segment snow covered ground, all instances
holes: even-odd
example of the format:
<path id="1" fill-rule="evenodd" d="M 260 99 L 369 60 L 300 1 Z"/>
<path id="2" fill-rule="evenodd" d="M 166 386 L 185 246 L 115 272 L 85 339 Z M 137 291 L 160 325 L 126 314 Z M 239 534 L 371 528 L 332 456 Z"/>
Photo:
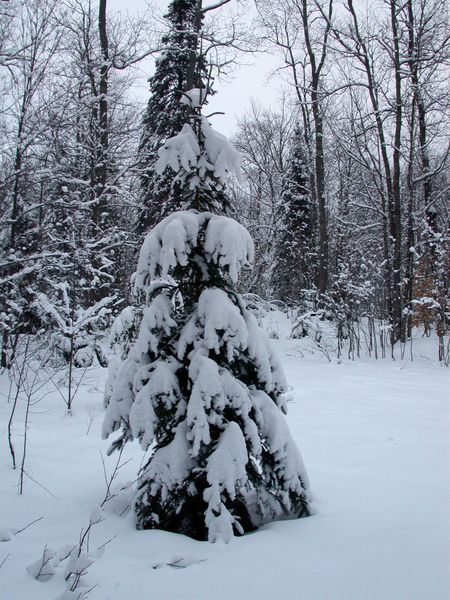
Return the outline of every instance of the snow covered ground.
<path id="1" fill-rule="evenodd" d="M 178 535 L 157 531 L 135 531 L 131 514 L 122 514 L 131 494 L 126 488 L 103 506 L 102 521 L 92 527 L 90 542 L 91 565 L 85 580 L 90 600 L 447 600 L 450 596 L 450 574 L 447 562 L 450 555 L 450 449 L 449 370 L 437 365 L 435 341 L 418 339 L 414 345 L 415 361 L 361 359 L 356 361 L 329 362 L 322 352 L 310 353 L 303 340 L 285 340 L 285 324 L 280 316 L 270 323 L 281 335 L 274 343 L 284 363 L 288 380 L 293 388 L 288 420 L 308 470 L 315 499 L 316 514 L 310 518 L 271 524 L 253 534 L 234 539 L 230 544 L 198 542 Z M 106 492 L 102 456 L 108 473 L 112 472 L 118 456 L 105 457 L 108 443 L 99 439 L 103 414 L 102 394 L 106 371 L 100 368 L 87 370 L 74 402 L 74 416 L 68 417 L 62 398 L 49 382 L 48 393 L 30 409 L 24 494 L 17 496 L 18 472 L 12 470 L 6 434 L 11 405 L 7 403 L 9 379 L 3 374 L 0 383 L 0 541 L 0 600 L 47 600 L 79 598 L 76 594 L 64 596 L 67 559 L 54 567 L 55 573 L 47 582 L 36 581 L 25 569 L 42 556 L 44 548 L 61 554 L 76 545 L 97 504 L 102 502 Z M 122 467 L 113 485 L 115 490 L 134 479 L 143 456 L 138 444 L 132 444 L 122 454 Z M 24 403 L 22 399 L 13 426 L 13 438 L 19 460 L 23 441 Z M 41 517 L 43 518 L 15 536 L 14 531 Z"/>

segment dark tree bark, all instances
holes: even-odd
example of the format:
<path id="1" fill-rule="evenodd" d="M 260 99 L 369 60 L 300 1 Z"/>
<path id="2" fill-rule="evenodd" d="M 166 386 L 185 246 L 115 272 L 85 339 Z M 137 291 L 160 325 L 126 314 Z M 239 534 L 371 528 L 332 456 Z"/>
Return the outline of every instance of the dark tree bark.
<path id="1" fill-rule="evenodd" d="M 314 125 L 314 148 L 315 182 L 316 196 L 318 208 L 319 250 L 319 260 L 317 278 L 317 287 L 320 295 L 326 293 L 328 286 L 329 272 L 328 263 L 329 245 L 327 220 L 324 147 L 323 143 L 324 135 L 324 129 L 322 103 L 321 77 L 326 58 L 328 46 L 328 38 L 333 8 L 333 0 L 329 0 L 328 7 L 328 20 L 322 37 L 320 55 L 317 56 L 310 37 L 310 30 L 311 26 L 308 11 L 308 0 L 302 0 L 301 12 L 304 37 L 311 70 L 311 87 L 310 96 Z"/>
<path id="2" fill-rule="evenodd" d="M 397 0 L 390 0 L 390 12 L 392 35 L 392 55 L 395 83 L 395 116 L 394 121 L 395 125 L 393 159 L 392 193 L 390 199 L 390 223 L 393 246 L 393 327 L 394 341 L 398 340 L 405 341 L 405 335 L 403 313 L 402 266 L 402 230 L 401 201 L 401 170 L 400 166 L 401 152 L 402 112 L 403 103 L 401 86 L 402 82 L 402 67 L 400 55 L 398 23 L 398 11 Z"/>
<path id="3" fill-rule="evenodd" d="M 109 141 L 108 130 L 108 95 L 109 63 L 109 58 L 108 39 L 106 25 L 106 10 L 107 0 L 99 0 L 99 5 L 98 26 L 102 61 L 100 69 L 99 86 L 98 122 L 99 126 L 98 154 L 97 163 L 97 177 L 96 188 L 97 197 L 101 197 L 105 192 L 107 176 L 108 152 Z"/>

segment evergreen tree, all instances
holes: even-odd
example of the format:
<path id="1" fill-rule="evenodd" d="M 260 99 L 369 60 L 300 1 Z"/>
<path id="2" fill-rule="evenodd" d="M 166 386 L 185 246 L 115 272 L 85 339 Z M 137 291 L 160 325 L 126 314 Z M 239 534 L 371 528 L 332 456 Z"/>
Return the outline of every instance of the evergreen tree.
<path id="1" fill-rule="evenodd" d="M 167 139 L 178 133 L 188 117 L 187 105 L 180 102 L 185 92 L 192 88 L 204 88 L 210 93 L 204 57 L 199 53 L 199 37 L 202 20 L 200 0 L 174 0 L 170 3 L 166 17 L 169 24 L 169 31 L 162 39 L 162 51 L 156 62 L 155 74 L 150 78 L 150 96 L 143 122 L 144 129 L 140 146 L 140 166 L 144 208 L 140 212 L 137 225 L 137 231 L 143 233 L 173 211 L 182 208 L 185 200 L 182 196 L 182 189 L 179 182 L 174 180 L 175 172 L 170 169 L 163 173 L 156 173 L 155 166 L 158 156 L 158 151 Z"/>
<path id="2" fill-rule="evenodd" d="M 284 419 L 286 382 L 281 366 L 272 350 L 268 339 L 236 290 L 239 273 L 252 259 L 253 245 L 248 232 L 234 220 L 221 214 L 224 180 L 228 172 L 239 173 L 239 155 L 224 136 L 215 132 L 200 112 L 202 90 L 194 89 L 187 94 L 191 116 L 178 134 L 166 141 L 156 167 L 161 174 L 169 165 L 188 203 L 188 209 L 168 216 L 148 233 L 142 246 L 135 278 L 135 293 L 145 302 L 137 339 L 120 365 L 108 395 L 110 399 L 103 427 L 104 438 L 121 427 L 123 432 L 110 448 L 120 448 L 128 439 L 137 438 L 144 449 L 151 448 L 151 456 L 140 471 L 135 509 L 138 528 L 158 528 L 186 534 L 197 539 L 228 540 L 235 534 L 244 534 L 275 518 L 309 515 L 308 482 L 301 458 Z"/>
<path id="3" fill-rule="evenodd" d="M 282 196 L 277 211 L 276 219 L 279 224 L 280 233 L 276 248 L 275 258 L 272 274 L 272 284 L 275 296 L 289 303 L 299 301 L 302 289 L 311 289 L 314 283 L 315 256 L 315 213 L 310 191 L 310 181 L 309 172 L 301 129 L 297 127 L 294 131 L 289 165 L 283 179 L 283 187 Z"/>

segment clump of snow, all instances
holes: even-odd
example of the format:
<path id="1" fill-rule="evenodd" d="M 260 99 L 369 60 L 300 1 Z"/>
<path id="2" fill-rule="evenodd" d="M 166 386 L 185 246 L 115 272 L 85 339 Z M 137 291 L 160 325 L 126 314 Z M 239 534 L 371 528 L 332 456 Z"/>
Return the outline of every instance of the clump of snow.
<path id="1" fill-rule="evenodd" d="M 126 359 L 133 344 L 138 325 L 142 317 L 142 310 L 135 306 L 127 306 L 115 319 L 112 325 L 109 338 L 109 344 L 112 351 L 112 355 L 109 359 L 108 364 L 108 377 L 105 384 L 104 403 L 104 407 L 108 406 L 114 389 L 117 375 L 122 364 Z"/>
<path id="2" fill-rule="evenodd" d="M 228 273 L 232 281 L 236 283 L 241 270 L 252 262 L 254 257 L 254 249 L 253 242 L 247 230 L 233 219 L 223 216 L 219 216 L 210 220 L 207 226 L 204 245 L 204 249 L 211 259 Z"/>
<path id="3" fill-rule="evenodd" d="M 11 540 L 11 534 L 9 529 L 5 528 L 1 527 L 3 528 L 0 528 L 0 542 L 6 542 Z"/>
<path id="4" fill-rule="evenodd" d="M 165 218 L 147 234 L 140 251 L 138 263 L 134 281 L 135 291 L 147 291 L 151 281 L 160 278 L 165 278 L 177 264 L 186 265 L 188 257 L 197 243 L 198 232 L 204 221 L 204 215 L 193 211 L 180 211 Z"/>
<path id="5" fill-rule="evenodd" d="M 153 495 L 160 494 L 163 502 L 165 501 L 171 491 L 178 486 L 181 485 L 193 467 L 193 462 L 189 455 L 189 445 L 187 439 L 187 424 L 184 422 L 178 426 L 174 437 L 172 441 L 157 452 L 148 463 L 141 475 L 139 485 L 141 495 L 151 494 Z M 152 482 L 149 490 L 146 486 L 148 481 Z"/>
<path id="6" fill-rule="evenodd" d="M 264 383 L 264 388 L 267 393 L 275 394 L 277 403 L 284 413 L 286 410 L 285 394 L 288 388 L 286 378 L 281 364 L 277 356 L 265 331 L 259 327 L 255 316 L 246 310 L 245 315 L 246 324 L 249 334 L 249 353 L 253 360 L 256 366 L 259 380 Z"/>
<path id="7" fill-rule="evenodd" d="M 234 304 L 229 297 L 223 290 L 216 288 L 210 288 L 203 291 L 199 298 L 197 311 L 200 323 L 203 327 L 203 341 L 207 348 L 218 353 L 223 345 L 226 347 L 228 360 L 231 361 L 236 355 L 238 351 L 246 348 L 248 341 L 248 334 L 245 322 L 240 312 L 239 307 Z"/>
<path id="8" fill-rule="evenodd" d="M 236 490 L 247 481 L 246 466 L 248 462 L 248 456 L 245 439 L 239 426 L 235 422 L 231 422 L 226 427 L 220 437 L 215 449 L 207 459 L 207 480 L 210 485 L 204 492 L 204 500 L 209 504 L 204 518 L 208 528 L 209 541 L 214 542 L 219 539 L 228 543 L 233 536 L 233 524 L 243 532 L 238 523 L 229 512 L 222 500 L 225 490 L 233 501 L 236 496 Z"/>
<path id="9" fill-rule="evenodd" d="M 136 360 L 140 360 L 141 355 L 147 354 L 149 351 L 156 355 L 159 348 L 159 340 L 162 332 L 166 335 L 170 335 L 171 330 L 176 326 L 176 322 L 173 318 L 173 305 L 168 294 L 161 293 L 152 300 L 150 305 L 144 308 L 141 324 L 138 337 L 133 347 L 132 354 Z"/>
<path id="10" fill-rule="evenodd" d="M 200 108 L 203 104 L 206 97 L 207 90 L 204 87 L 203 89 L 197 88 L 192 88 L 190 91 L 184 92 L 180 100 L 181 104 L 189 106 L 193 108 Z"/>
<path id="11" fill-rule="evenodd" d="M 86 549 L 76 546 L 70 554 L 68 563 L 66 567 L 65 574 L 66 579 L 70 585 L 71 580 L 81 576 L 86 573 L 93 562 L 93 560 Z"/>
<path id="12" fill-rule="evenodd" d="M 248 344 L 248 334 L 245 322 L 239 309 L 222 289 L 214 288 L 207 288 L 201 293 L 196 310 L 184 327 L 181 333 L 178 345 L 178 357 L 183 358 L 188 348 L 192 346 L 197 349 L 201 347 L 211 350 L 218 354 L 225 345 L 228 360 L 232 360 L 240 350 L 246 349 Z M 199 333 L 198 324 L 202 327 L 200 337 Z"/>
<path id="13" fill-rule="evenodd" d="M 52 578 L 56 571 L 53 562 L 56 553 L 52 550 L 46 547 L 45 547 L 42 553 L 42 556 L 27 567 L 27 572 L 35 579 L 40 582 L 45 582 Z"/>
<path id="14" fill-rule="evenodd" d="M 258 426 L 266 445 L 275 461 L 273 471 L 279 479 L 283 481 L 283 485 L 277 492 L 278 498 L 289 512 L 291 503 L 290 494 L 293 493 L 299 496 L 304 496 L 308 497 L 309 481 L 300 453 L 291 435 L 286 421 L 280 414 L 273 400 L 264 391 L 252 391 L 251 396 Z"/>
<path id="15" fill-rule="evenodd" d="M 139 440 L 144 451 L 150 446 L 154 438 L 154 428 L 157 422 L 155 407 L 171 408 L 180 399 L 180 392 L 177 379 L 175 374 L 179 366 L 175 361 L 161 361 L 139 369 L 135 378 L 134 386 L 135 396 L 129 417 L 132 435 Z"/>
<path id="16" fill-rule="evenodd" d="M 206 189 L 209 185 L 210 172 L 224 186 L 228 174 L 234 175 L 238 181 L 242 181 L 241 168 L 241 155 L 225 136 L 214 130 L 206 118 L 202 116 L 197 118 L 198 124 L 185 123 L 179 133 L 168 139 L 158 152 L 159 157 L 155 165 L 156 173 L 161 174 L 169 167 L 176 173 L 175 180 L 185 180 L 188 176 L 190 189 Z M 194 102 L 194 109 L 198 106 L 200 95 L 198 90 L 187 92 L 186 103 Z M 192 126 L 200 127 L 200 139 Z"/>
<path id="17" fill-rule="evenodd" d="M 204 139 L 205 149 L 208 165 L 213 165 L 213 173 L 224 185 L 225 183 L 227 174 L 230 173 L 234 175 L 239 183 L 242 181 L 241 168 L 241 155 L 226 137 L 213 129 L 206 118 L 202 118 L 201 123 L 201 128 Z"/>
<path id="18" fill-rule="evenodd" d="M 126 306 L 114 320 L 110 330 L 109 341 L 110 347 L 114 350 L 118 349 L 119 351 L 123 351 L 123 347 L 126 342 L 130 342 L 130 332 L 135 328 L 141 312 L 139 308 L 134 306 Z"/>
<path id="19" fill-rule="evenodd" d="M 123 421 L 128 422 L 130 410 L 134 400 L 133 387 L 134 377 L 140 365 L 130 355 L 122 364 L 117 374 L 114 387 L 110 397 L 110 401 L 108 405 L 102 428 L 102 436 L 105 440 L 110 433 L 119 429 Z"/>
<path id="20" fill-rule="evenodd" d="M 206 561 L 208 559 L 195 556 L 189 556 L 181 555 L 177 553 L 164 558 L 159 560 L 151 565 L 153 569 L 159 569 L 167 566 L 176 569 L 181 569 L 189 567 L 193 565 L 201 563 Z"/>
<path id="21" fill-rule="evenodd" d="M 194 457 L 198 455 L 201 446 L 210 444 L 211 440 L 210 434 L 210 430 L 207 413 L 210 412 L 213 402 L 222 397 L 223 392 L 219 376 L 219 372 L 218 365 L 212 360 L 196 352 L 192 358 L 189 368 L 189 375 L 193 383 L 192 389 L 187 407 L 187 423 L 189 430 L 187 436 L 192 443 L 192 447 L 189 451 L 190 455 Z"/>
<path id="22" fill-rule="evenodd" d="M 253 242 L 247 230 L 233 219 L 206 212 L 200 213 L 194 210 L 174 212 L 163 220 L 147 234 L 141 249 L 134 281 L 135 293 L 149 293 L 150 282 L 160 278 L 164 279 L 171 275 L 176 265 L 187 266 L 189 259 L 197 249 L 198 237 L 200 231 L 204 232 L 205 238 L 203 248 L 207 262 L 211 262 L 218 265 L 235 283 L 241 270 L 250 264 L 253 259 Z"/>
<path id="23" fill-rule="evenodd" d="M 188 172 L 195 168 L 200 154 L 200 147 L 198 143 L 197 138 L 190 124 L 185 123 L 178 134 L 168 139 L 159 151 L 159 157 L 155 165 L 155 172 L 161 175 L 169 165 L 175 173 L 179 172 L 181 168 Z"/>

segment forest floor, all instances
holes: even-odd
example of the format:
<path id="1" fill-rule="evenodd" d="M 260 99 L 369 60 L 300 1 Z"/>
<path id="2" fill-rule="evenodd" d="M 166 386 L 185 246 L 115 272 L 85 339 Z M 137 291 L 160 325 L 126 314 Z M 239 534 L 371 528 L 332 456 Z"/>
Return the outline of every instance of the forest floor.
<path id="1" fill-rule="evenodd" d="M 137 443 L 129 444 L 120 458 L 122 465 L 111 488 L 119 494 L 103 505 L 101 521 L 90 528 L 90 569 L 76 593 L 63 595 L 67 585 L 64 578 L 68 560 L 57 563 L 76 544 L 106 493 L 103 460 L 107 474 L 112 474 L 117 456 L 105 457 L 109 442 L 101 440 L 102 396 L 106 370 L 98 368 L 87 369 L 74 400 L 73 416 L 68 416 L 61 394 L 68 394 L 63 382 L 48 383 L 34 395 L 30 409 L 23 495 L 17 495 L 24 436 L 25 400 L 21 396 L 11 431 L 20 469 L 12 470 L 7 438 L 7 426 L 12 404 L 7 402 L 9 383 L 7 375 L 0 377 L 0 600 L 82 600 L 78 592 L 92 588 L 88 600 L 446 600 L 450 597 L 450 572 L 446 563 L 450 550 L 450 427 L 449 369 L 437 365 L 435 341 L 418 337 L 414 344 L 414 361 L 384 359 L 328 360 L 322 352 L 312 352 L 302 341 L 287 339 L 282 317 L 271 320 L 270 328 L 280 336 L 274 342 L 293 390 L 287 419 L 308 471 L 315 500 L 314 517 L 274 523 L 228 544 L 198 542 L 182 536 L 158 531 L 135 531 L 132 514 L 125 512 L 131 496 L 130 486 L 122 488 L 136 477 L 143 454 Z M 49 563 L 55 573 L 46 581 L 36 581 L 26 569 L 41 557 L 45 548 L 56 553 Z M 16 533 L 35 519 L 41 520 Z"/>

